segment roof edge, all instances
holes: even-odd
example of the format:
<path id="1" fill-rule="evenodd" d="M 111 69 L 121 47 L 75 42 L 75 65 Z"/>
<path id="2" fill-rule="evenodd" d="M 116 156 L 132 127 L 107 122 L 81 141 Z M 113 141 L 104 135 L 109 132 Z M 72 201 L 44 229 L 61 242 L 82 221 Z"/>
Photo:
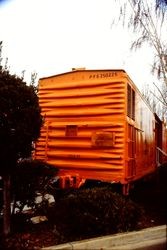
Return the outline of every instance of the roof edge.
<path id="1" fill-rule="evenodd" d="M 41 80 L 50 78 L 58 76 L 60 76 L 68 74 L 72 74 L 78 72 L 86 72 L 84 71 L 89 72 L 104 71 L 104 72 L 107 71 L 121 71 L 125 73 L 127 72 L 123 69 L 93 69 L 77 68 L 73 68 L 71 69 L 73 70 L 62 73 L 60 73 L 53 75 L 45 77 L 38 78 L 40 79 L 38 80 Z"/>

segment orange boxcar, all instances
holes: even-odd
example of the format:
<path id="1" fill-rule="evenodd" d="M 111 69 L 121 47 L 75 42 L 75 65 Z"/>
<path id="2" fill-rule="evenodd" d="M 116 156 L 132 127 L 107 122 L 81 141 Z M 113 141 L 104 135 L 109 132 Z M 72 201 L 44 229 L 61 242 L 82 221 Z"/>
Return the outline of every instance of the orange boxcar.
<path id="1" fill-rule="evenodd" d="M 155 134 L 156 152 L 156 160 L 157 166 L 159 166 L 163 164 L 165 162 L 166 164 L 167 160 L 167 129 L 167 125 L 163 120 L 162 122 L 156 114 L 155 115 Z"/>
<path id="2" fill-rule="evenodd" d="M 49 77 L 43 78 L 39 80 L 39 100 L 44 118 L 44 123 L 39 140 L 36 144 L 35 154 L 35 158 L 43 160 L 58 167 L 62 187 L 72 186 L 77 187 L 81 186 L 85 180 L 91 179 L 109 182 L 121 183 L 124 188 L 124 193 L 128 192 L 129 184 L 142 177 L 153 172 L 156 168 L 156 149 L 157 145 L 155 116 L 133 82 L 124 70 L 93 70 L 75 69 L 73 71 Z"/>

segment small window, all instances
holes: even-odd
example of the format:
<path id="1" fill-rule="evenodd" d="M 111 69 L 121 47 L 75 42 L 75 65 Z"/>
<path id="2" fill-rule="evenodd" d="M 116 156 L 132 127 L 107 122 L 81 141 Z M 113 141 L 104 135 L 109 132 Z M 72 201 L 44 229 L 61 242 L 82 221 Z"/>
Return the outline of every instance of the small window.
<path id="1" fill-rule="evenodd" d="M 132 119 L 135 120 L 135 91 L 132 89 L 131 88 L 132 92 Z"/>
<path id="2" fill-rule="evenodd" d="M 128 99 L 127 97 L 127 114 L 130 118 L 131 116 L 131 88 L 129 84 L 128 83 L 127 95 Z"/>
<path id="3" fill-rule="evenodd" d="M 127 114 L 131 119 L 135 120 L 135 92 L 128 83 L 127 88 Z"/>

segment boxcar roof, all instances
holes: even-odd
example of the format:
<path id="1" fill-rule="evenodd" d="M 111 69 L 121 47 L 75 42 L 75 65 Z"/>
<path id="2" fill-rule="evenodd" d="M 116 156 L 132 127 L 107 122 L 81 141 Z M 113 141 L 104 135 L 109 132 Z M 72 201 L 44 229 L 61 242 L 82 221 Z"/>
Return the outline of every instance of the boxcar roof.
<path id="1" fill-rule="evenodd" d="M 46 79 L 58 76 L 61 76 L 69 74 L 73 74 L 77 72 L 86 72 L 84 71 L 89 72 L 93 72 L 104 71 L 102 72 L 109 71 L 116 71 L 125 73 L 127 72 L 123 69 L 91 69 L 79 68 L 75 68 L 73 69 L 71 70 L 73 71 L 70 71 L 54 75 L 49 76 L 47 77 L 43 77 L 39 79 L 41 80 Z"/>

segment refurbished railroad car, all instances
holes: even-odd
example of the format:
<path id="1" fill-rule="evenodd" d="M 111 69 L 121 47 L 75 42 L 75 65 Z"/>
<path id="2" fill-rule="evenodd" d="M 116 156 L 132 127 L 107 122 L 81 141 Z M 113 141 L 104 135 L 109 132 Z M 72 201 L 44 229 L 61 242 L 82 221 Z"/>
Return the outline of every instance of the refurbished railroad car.
<path id="1" fill-rule="evenodd" d="M 60 187 L 80 187 L 87 180 L 97 180 L 122 184 L 124 194 L 128 193 L 130 184 L 148 174 L 154 172 L 157 166 L 156 157 L 156 147 L 163 143 L 158 138 L 158 129 L 161 124 L 160 120 L 156 117 L 133 82 L 124 70 L 87 70 L 82 68 L 78 69 L 74 69 L 70 72 L 39 79 L 39 101 L 44 119 L 44 124 L 41 130 L 41 134 L 35 149 L 35 158 L 45 161 L 59 168 Z"/>

